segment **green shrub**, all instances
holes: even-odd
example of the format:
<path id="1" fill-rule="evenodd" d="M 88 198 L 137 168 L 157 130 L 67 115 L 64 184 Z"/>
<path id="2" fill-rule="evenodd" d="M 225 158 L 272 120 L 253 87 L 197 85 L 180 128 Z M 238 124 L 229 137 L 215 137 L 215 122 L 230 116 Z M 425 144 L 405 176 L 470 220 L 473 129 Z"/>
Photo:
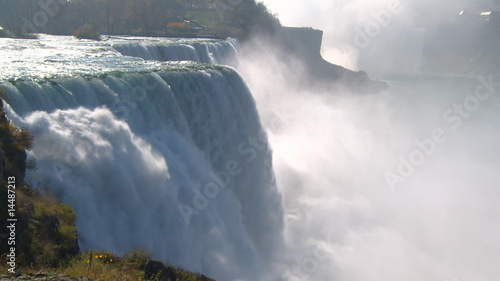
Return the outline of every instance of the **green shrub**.
<path id="1" fill-rule="evenodd" d="M 101 36 L 99 32 L 93 26 L 89 24 L 86 24 L 77 30 L 74 34 L 75 37 L 79 39 L 86 39 L 99 41 L 101 40 Z"/>
<path id="2" fill-rule="evenodd" d="M 126 265 L 131 268 L 134 268 L 140 270 L 144 270 L 145 267 L 147 262 L 152 259 L 152 252 L 147 250 L 141 249 L 136 249 L 131 252 L 127 253 L 123 258 L 122 262 Z"/>
<path id="3" fill-rule="evenodd" d="M 39 267 L 57 267 L 66 259 L 79 253 L 77 242 L 76 215 L 72 208 L 68 205 L 58 203 L 56 199 L 48 194 L 42 195 L 26 186 L 22 192 L 17 193 L 21 195 L 19 198 L 19 212 L 23 218 L 21 223 L 30 230 L 22 237 L 22 241 L 20 249 L 21 257 L 20 264 L 25 265 L 33 265 Z"/>
<path id="4" fill-rule="evenodd" d="M 2 133 L 0 136 L 0 143 L 6 146 L 12 146 L 15 148 L 22 150 L 30 150 L 32 147 L 34 138 L 25 130 L 20 129 L 15 126 L 10 122 L 2 122 L 0 125 L 0 132 Z"/>

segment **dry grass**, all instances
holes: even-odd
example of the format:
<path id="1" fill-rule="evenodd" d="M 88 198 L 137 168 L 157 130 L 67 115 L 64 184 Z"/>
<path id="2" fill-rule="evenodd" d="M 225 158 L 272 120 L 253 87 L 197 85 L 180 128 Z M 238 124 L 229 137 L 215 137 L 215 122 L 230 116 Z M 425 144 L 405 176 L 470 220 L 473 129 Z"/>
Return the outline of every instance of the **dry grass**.
<path id="1" fill-rule="evenodd" d="M 102 280 L 122 280 L 126 281 L 139 280 L 144 280 L 144 271 L 140 268 L 140 264 L 132 262 L 127 257 L 121 258 L 109 252 L 101 251 L 90 251 L 92 252 L 80 254 L 72 259 L 65 265 L 60 267 L 57 271 L 59 273 L 67 275 L 71 277 L 84 277 Z"/>
<path id="2" fill-rule="evenodd" d="M 41 272 L 48 273 L 51 275 L 57 275 L 62 274 L 71 278 L 77 279 L 83 277 L 99 280 L 108 281 L 113 281 L 117 280 L 124 281 L 139 281 L 146 280 L 144 270 L 145 265 L 151 258 L 151 253 L 144 250 L 135 250 L 122 257 L 119 257 L 109 252 L 103 251 L 94 251 L 79 254 L 57 268 L 43 267 L 45 268 L 33 267 L 24 267 L 20 269 L 23 274 L 29 274 L 34 275 Z M 214 281 L 201 275 L 192 273 L 183 269 L 172 267 L 177 279 L 171 281 Z M 0 267 L 0 272 L 7 272 L 7 267 L 3 263 Z"/>

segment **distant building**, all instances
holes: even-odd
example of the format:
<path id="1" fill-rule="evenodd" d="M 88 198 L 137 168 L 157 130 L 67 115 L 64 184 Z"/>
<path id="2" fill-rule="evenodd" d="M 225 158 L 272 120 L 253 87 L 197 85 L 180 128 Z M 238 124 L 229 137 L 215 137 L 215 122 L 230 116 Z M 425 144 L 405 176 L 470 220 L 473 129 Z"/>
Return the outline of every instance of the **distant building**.
<path id="1" fill-rule="evenodd" d="M 479 14 L 479 20 L 483 22 L 488 22 L 490 19 L 490 17 L 492 13 L 492 11 L 484 11 Z"/>
<path id="2" fill-rule="evenodd" d="M 492 11 L 488 11 L 476 12 L 472 13 L 466 10 L 462 10 L 457 16 L 449 20 L 452 22 L 467 24 L 477 24 L 494 23 L 498 23 L 499 19 L 500 11 L 498 10 Z"/>

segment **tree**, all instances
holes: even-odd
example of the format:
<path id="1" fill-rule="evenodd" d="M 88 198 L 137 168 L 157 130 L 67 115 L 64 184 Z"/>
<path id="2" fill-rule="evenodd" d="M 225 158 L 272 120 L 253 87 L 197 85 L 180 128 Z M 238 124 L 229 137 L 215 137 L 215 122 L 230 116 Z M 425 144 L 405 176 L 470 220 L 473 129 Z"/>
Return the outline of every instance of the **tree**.
<path id="1" fill-rule="evenodd" d="M 172 22 L 182 22 L 189 9 L 214 9 L 214 0 L 192 0 L 188 1 L 178 0 L 53 0 L 49 1 L 31 0 L 0 0 L 0 25 L 12 30 L 21 30 L 27 21 L 40 20 L 40 14 L 47 11 L 41 5 L 57 3 L 58 7 L 52 6 L 57 12 L 48 16 L 48 23 L 36 27 L 32 32 L 44 32 L 54 34 L 72 34 L 79 28 L 87 24 L 91 24 L 99 31 L 104 31 L 110 34 L 120 34 L 133 32 L 138 35 L 165 35 L 167 25 Z M 243 39 L 250 36 L 252 32 L 261 32 L 272 34 L 276 26 L 279 26 L 279 22 L 275 16 L 270 13 L 264 5 L 253 0 L 242 0 L 240 5 L 231 5 L 230 9 L 224 12 L 224 18 L 216 28 L 223 34 Z M 210 10 L 206 14 L 210 16 Z"/>
<path id="2" fill-rule="evenodd" d="M 243 35 L 241 39 L 247 39 L 255 32 L 272 35 L 280 25 L 280 23 L 277 17 L 271 13 L 263 3 L 258 3 L 254 0 L 245 0 L 233 10 L 226 13 L 226 24 L 232 27 L 240 29 Z"/>

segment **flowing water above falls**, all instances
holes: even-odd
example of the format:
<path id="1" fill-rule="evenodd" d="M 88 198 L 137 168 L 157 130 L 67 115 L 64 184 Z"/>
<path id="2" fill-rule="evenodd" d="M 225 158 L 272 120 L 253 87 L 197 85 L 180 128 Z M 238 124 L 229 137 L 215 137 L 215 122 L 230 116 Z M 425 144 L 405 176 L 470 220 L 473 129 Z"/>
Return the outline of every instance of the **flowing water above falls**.
<path id="1" fill-rule="evenodd" d="M 126 41 L 113 43 L 113 48 L 125 56 L 139 57 L 147 60 L 168 61 L 180 61 L 187 60 L 213 64 L 236 65 L 239 58 L 237 53 L 238 43 L 236 39 L 229 38 L 225 41 L 217 40 L 206 40 L 166 39 L 158 39 L 144 38 L 142 41 L 135 37 Z"/>
<path id="2" fill-rule="evenodd" d="M 38 169 L 28 175 L 32 185 L 40 189 L 49 189 L 65 202 L 75 206 L 80 244 L 83 249 L 101 249 L 122 253 L 137 248 L 152 249 L 156 256 L 178 265 L 222 279 L 253 276 L 263 270 L 265 262 L 272 259 L 281 242 L 282 218 L 281 200 L 275 185 L 270 149 L 251 94 L 238 73 L 227 67 L 190 62 L 176 63 L 147 62 L 142 59 L 122 56 L 110 45 L 126 43 L 78 41 L 68 37 L 43 36 L 41 40 L 26 41 L 4 40 L 5 48 L 2 64 L 9 66 L 3 71 L 0 87 L 7 99 L 6 105 L 7 115 L 17 126 L 26 128 L 35 136 L 35 145 L 29 155 L 37 160 Z M 198 48 L 207 42 L 194 40 L 192 44 Z M 207 56 L 218 57 L 207 50 Z"/>
<path id="3" fill-rule="evenodd" d="M 2 39 L 2 55 L 0 59 L 3 68 L 0 74 L 0 80 L 17 79 L 37 79 L 56 76 L 87 75 L 98 75 L 105 72 L 118 71 L 142 71 L 148 67 L 151 68 L 159 64 L 152 61 L 146 62 L 142 59 L 154 59 L 160 61 L 189 61 L 202 63 L 231 65 L 237 57 L 237 41 L 233 39 L 226 40 L 190 39 L 151 38 L 131 37 L 111 37 L 105 41 L 98 42 L 86 40 L 76 40 L 72 37 L 60 36 L 40 35 L 40 40 Z"/>

